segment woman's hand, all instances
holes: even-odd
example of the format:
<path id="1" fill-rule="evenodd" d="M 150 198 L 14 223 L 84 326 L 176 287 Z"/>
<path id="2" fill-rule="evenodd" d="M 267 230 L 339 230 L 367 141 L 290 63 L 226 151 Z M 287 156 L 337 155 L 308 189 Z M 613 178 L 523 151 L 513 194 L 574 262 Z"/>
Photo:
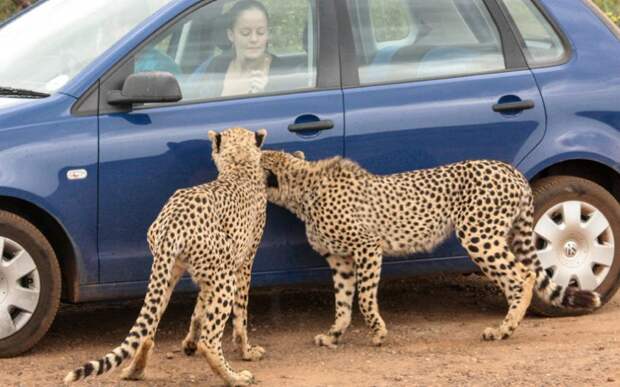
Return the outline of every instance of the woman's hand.
<path id="1" fill-rule="evenodd" d="M 268 77 L 266 72 L 258 70 L 250 71 L 250 88 L 249 93 L 252 94 L 263 92 L 268 82 Z"/>

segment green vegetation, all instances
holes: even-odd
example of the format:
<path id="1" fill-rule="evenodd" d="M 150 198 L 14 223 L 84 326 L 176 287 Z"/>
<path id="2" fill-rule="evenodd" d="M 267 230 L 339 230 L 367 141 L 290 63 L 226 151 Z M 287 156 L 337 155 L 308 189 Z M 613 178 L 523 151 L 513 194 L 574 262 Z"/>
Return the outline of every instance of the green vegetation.
<path id="1" fill-rule="evenodd" d="M 8 0 L 0 0 L 0 21 L 5 19 L 7 18 L 15 12 L 16 12 L 18 8 L 17 7 L 12 1 Z"/>
<path id="2" fill-rule="evenodd" d="M 308 5 L 302 1 L 262 0 L 268 10 L 270 17 L 270 51 L 276 54 L 287 53 L 303 52 L 304 48 L 302 47 L 303 37 L 307 23 L 307 18 L 310 12 Z"/>
<path id="3" fill-rule="evenodd" d="M 607 15 L 614 23 L 620 26 L 620 0 L 593 0 Z"/>
<path id="4" fill-rule="evenodd" d="M 24 7 L 35 2 L 37 0 L 0 0 L 0 21 L 1 21 L 7 18 Z"/>

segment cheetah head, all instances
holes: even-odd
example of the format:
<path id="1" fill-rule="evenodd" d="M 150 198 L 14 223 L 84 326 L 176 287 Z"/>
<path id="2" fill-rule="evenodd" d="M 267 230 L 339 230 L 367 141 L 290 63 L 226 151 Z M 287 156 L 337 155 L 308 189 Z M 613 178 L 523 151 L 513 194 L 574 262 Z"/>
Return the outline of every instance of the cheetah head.
<path id="1" fill-rule="evenodd" d="M 292 183 L 299 169 L 305 168 L 305 156 L 303 152 L 299 151 L 291 153 L 267 150 L 262 152 L 261 165 L 265 172 L 265 176 L 267 184 L 267 197 L 269 201 L 275 204 L 283 206 L 290 204 L 294 192 Z"/>
<path id="2" fill-rule="evenodd" d="M 261 129 L 255 132 L 242 128 L 237 127 L 224 130 L 220 134 L 213 131 L 208 131 L 208 137 L 212 144 L 212 157 L 217 168 L 220 173 L 235 167 L 241 164 L 249 164 L 255 166 L 259 166 L 261 155 L 261 147 L 267 134 L 266 129 Z"/>

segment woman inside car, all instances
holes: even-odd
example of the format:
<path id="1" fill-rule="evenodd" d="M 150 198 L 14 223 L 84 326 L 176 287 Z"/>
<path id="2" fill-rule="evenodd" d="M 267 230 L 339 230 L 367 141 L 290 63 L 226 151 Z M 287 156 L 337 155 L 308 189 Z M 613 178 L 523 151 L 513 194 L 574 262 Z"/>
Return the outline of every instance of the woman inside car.
<path id="1" fill-rule="evenodd" d="M 231 44 L 230 50 L 214 58 L 207 67 L 205 76 L 207 81 L 204 87 L 204 92 L 209 96 L 226 96 L 261 93 L 273 89 L 273 75 L 283 70 L 283 63 L 278 57 L 268 52 L 269 40 L 269 16 L 265 7 L 261 2 L 254 0 L 240 0 L 228 12 L 228 26 L 226 32 L 227 37 Z"/>

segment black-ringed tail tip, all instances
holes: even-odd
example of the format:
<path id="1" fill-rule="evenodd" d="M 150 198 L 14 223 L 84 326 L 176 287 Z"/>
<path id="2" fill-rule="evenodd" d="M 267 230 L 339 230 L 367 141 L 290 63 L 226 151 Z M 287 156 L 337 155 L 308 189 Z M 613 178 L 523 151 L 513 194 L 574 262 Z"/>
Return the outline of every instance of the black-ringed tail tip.
<path id="1" fill-rule="evenodd" d="M 566 289 L 563 299 L 562 305 L 569 307 L 583 309 L 596 309 L 602 305 L 600 295 L 596 292 L 585 290 L 581 290 L 570 287 Z"/>

